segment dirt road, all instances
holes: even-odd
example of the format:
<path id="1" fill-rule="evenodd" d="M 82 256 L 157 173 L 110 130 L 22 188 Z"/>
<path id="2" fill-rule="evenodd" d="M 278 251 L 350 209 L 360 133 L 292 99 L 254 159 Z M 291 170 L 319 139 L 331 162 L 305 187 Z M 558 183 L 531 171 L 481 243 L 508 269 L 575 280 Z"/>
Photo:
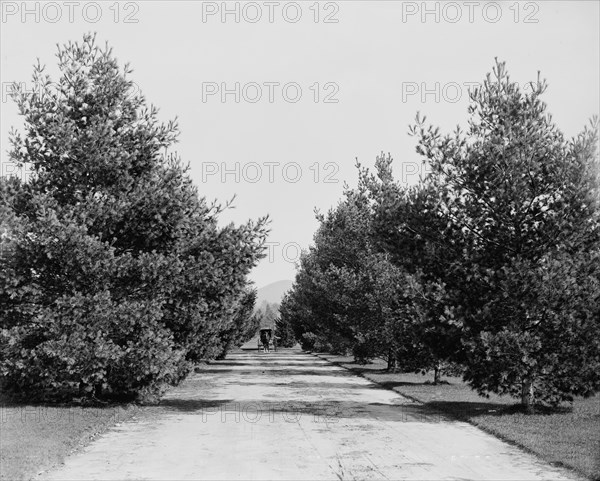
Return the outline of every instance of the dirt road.
<path id="1" fill-rule="evenodd" d="M 192 479 L 395 479 L 462 479 L 527 480 L 576 479 L 497 439 L 466 423 L 453 421 L 431 412 L 394 392 L 382 389 L 366 380 L 316 357 L 297 351 L 286 350 L 268 354 L 247 351 L 233 353 L 224 361 L 212 363 L 166 396 L 154 417 L 123 423 L 99 438 L 81 452 L 68 458 L 64 465 L 42 477 L 53 480 Z"/>

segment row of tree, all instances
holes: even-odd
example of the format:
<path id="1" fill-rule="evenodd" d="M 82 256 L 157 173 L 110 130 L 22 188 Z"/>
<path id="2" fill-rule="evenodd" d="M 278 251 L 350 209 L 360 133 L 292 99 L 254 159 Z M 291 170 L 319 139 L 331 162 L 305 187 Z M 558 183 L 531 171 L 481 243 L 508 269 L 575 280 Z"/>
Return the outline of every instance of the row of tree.
<path id="1" fill-rule="evenodd" d="M 510 80 L 503 63 L 497 63 L 492 74 L 488 74 L 482 85 L 470 93 L 469 127 L 445 136 L 418 116 L 410 132 L 417 140 L 417 150 L 430 171 L 416 186 L 406 187 L 393 178 L 391 157 L 382 155 L 377 159 L 375 174 L 359 166 L 358 187 L 347 188 L 340 203 L 325 215 L 318 215 L 319 227 L 310 250 L 303 255 L 293 289 L 282 301 L 281 320 L 291 325 L 305 349 L 352 350 L 359 361 L 385 356 L 390 366 L 412 371 L 434 370 L 436 382 L 444 369 L 460 370 L 471 386 L 481 394 L 492 392 L 517 396 L 529 410 L 536 401 L 555 404 L 578 395 L 588 396 L 600 389 L 600 205 L 597 118 L 575 138 L 568 141 L 554 124 L 541 97 L 547 84 L 538 78 L 526 93 Z"/>
<path id="2" fill-rule="evenodd" d="M 153 399 L 168 385 L 179 382 L 197 360 L 217 357 L 254 335 L 256 325 L 253 316 L 256 293 L 250 287 L 246 276 L 263 255 L 267 218 L 239 226 L 218 224 L 218 217 L 224 207 L 201 199 L 182 162 L 168 151 L 179 135 L 176 122 L 160 123 L 155 107 L 149 106 L 128 78 L 129 67 L 121 68 L 108 47 L 99 49 L 93 36 L 87 35 L 81 43 L 72 43 L 58 48 L 59 81 L 53 83 L 40 64 L 35 67 L 30 91 L 15 87 L 12 94 L 25 123 L 23 132 L 11 132 L 11 160 L 27 166 L 34 173 L 27 183 L 13 177 L 0 181 L 0 378 L 2 389 L 32 399 L 57 400 L 86 399 Z"/>

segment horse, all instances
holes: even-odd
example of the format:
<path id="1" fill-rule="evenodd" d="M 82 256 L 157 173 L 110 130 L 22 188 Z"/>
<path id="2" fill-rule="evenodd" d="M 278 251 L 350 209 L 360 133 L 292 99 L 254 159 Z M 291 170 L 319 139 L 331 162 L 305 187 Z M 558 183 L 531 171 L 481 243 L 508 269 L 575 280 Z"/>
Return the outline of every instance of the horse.
<path id="1" fill-rule="evenodd" d="M 267 352 L 266 353 L 270 352 L 269 346 L 271 338 L 271 333 L 267 330 L 262 330 L 260 333 L 260 340 L 263 346 L 263 352 Z"/>

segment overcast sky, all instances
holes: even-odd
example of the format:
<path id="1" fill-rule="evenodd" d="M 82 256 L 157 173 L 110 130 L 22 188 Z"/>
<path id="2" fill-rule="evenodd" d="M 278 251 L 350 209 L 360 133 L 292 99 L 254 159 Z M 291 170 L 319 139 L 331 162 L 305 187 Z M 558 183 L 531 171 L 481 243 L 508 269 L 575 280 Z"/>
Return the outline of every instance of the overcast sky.
<path id="1" fill-rule="evenodd" d="M 409 183 L 416 181 L 420 167 L 414 141 L 406 132 L 418 110 L 446 131 L 467 121 L 467 85 L 481 81 L 494 65 L 494 56 L 506 61 L 511 77 L 523 85 L 536 78 L 539 69 L 550 85 L 545 98 L 557 124 L 569 136 L 575 135 L 600 109 L 599 1 L 549 1 L 527 2 L 403 2 L 399 1 L 261 2 L 146 1 L 136 2 L 3 2 L 0 40 L 2 96 L 0 123 L 2 175 L 12 170 L 6 154 L 9 128 L 22 123 L 6 93 L 10 82 L 23 82 L 29 87 L 33 64 L 38 57 L 53 71 L 57 43 L 81 39 L 85 32 L 96 32 L 100 42 L 108 41 L 120 62 L 129 62 L 134 70 L 132 79 L 165 120 L 178 116 L 181 134 L 176 150 L 191 166 L 191 174 L 203 196 L 224 201 L 236 195 L 235 209 L 224 214 L 223 220 L 238 223 L 267 214 L 271 216 L 270 254 L 251 274 L 258 288 L 280 279 L 293 279 L 299 247 L 307 248 L 317 226 L 313 209 L 326 210 L 338 202 L 345 182 L 356 184 L 355 159 L 370 167 L 381 150 L 394 156 L 396 176 Z"/>

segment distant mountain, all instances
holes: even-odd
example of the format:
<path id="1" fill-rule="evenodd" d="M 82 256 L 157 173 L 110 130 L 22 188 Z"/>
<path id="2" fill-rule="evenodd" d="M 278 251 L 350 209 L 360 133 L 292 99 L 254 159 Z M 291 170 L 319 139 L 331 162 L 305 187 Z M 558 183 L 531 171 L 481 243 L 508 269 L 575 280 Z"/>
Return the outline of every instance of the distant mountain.
<path id="1" fill-rule="evenodd" d="M 266 303 L 273 304 L 273 303 L 280 304 L 284 294 L 288 290 L 292 287 L 293 282 L 290 280 L 282 280 L 269 284 L 257 290 L 257 294 L 256 307 L 260 307 L 262 304 Z"/>

